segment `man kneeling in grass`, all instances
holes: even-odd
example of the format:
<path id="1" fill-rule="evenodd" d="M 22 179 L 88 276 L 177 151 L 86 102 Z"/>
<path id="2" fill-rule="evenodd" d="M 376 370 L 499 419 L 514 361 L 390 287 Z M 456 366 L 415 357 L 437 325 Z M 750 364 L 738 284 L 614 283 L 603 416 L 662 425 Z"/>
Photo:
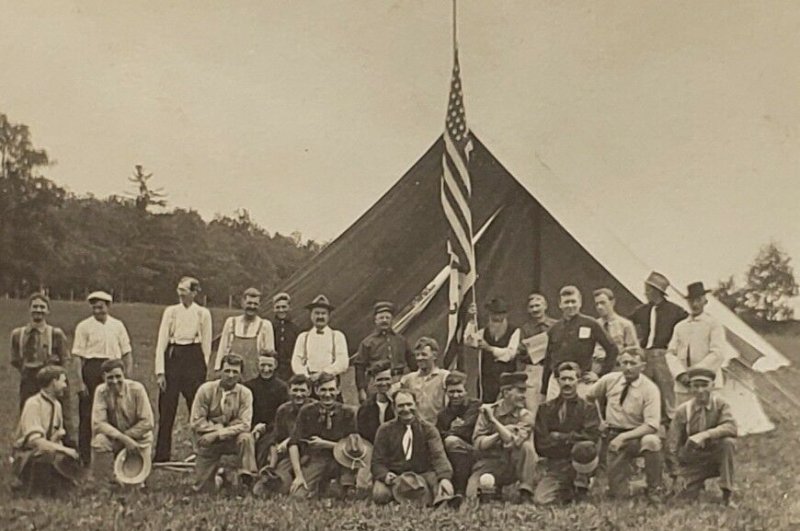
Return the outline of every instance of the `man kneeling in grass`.
<path id="1" fill-rule="evenodd" d="M 687 497 L 695 498 L 707 479 L 719 477 L 723 498 L 723 503 L 730 506 L 735 506 L 731 499 L 733 490 L 735 441 L 738 433 L 738 428 L 729 405 L 720 397 L 712 394 L 712 389 L 716 376 L 715 372 L 706 368 L 690 368 L 687 375 L 693 398 L 678 407 L 670 427 L 669 444 L 671 454 L 676 457 L 678 462 L 677 479 Z"/>
<path id="2" fill-rule="evenodd" d="M 92 474 L 96 480 L 102 475 L 108 475 L 112 472 L 114 456 L 124 448 L 129 452 L 138 452 L 146 459 L 150 459 L 150 452 L 153 440 L 154 416 L 146 390 L 142 384 L 134 380 L 126 379 L 124 369 L 126 364 L 120 359 L 109 359 L 102 362 L 101 369 L 104 382 L 97 387 L 92 408 L 92 436 L 91 444 L 92 458 L 91 462 Z"/>
<path id="3" fill-rule="evenodd" d="M 190 424 L 193 431 L 196 455 L 194 491 L 199 491 L 209 485 L 216 472 L 222 455 L 237 455 L 239 460 L 238 478 L 241 482 L 247 484 L 251 482 L 257 471 L 254 436 L 250 432 L 253 413 L 253 400 L 251 391 L 240 383 L 243 366 L 243 359 L 234 353 L 225 356 L 222 362 L 220 379 L 201 384 L 192 406 Z"/>

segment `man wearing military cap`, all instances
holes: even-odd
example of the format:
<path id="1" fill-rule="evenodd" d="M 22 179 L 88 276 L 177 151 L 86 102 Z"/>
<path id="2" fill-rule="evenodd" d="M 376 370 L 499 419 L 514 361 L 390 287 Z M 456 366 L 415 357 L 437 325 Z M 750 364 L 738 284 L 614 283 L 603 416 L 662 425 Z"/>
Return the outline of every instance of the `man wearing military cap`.
<path id="1" fill-rule="evenodd" d="M 345 335 L 340 331 L 329 328 L 330 315 L 334 308 L 325 295 L 319 295 L 305 307 L 310 311 L 310 318 L 313 325 L 311 329 L 300 333 L 296 341 L 291 363 L 293 372 L 297 374 L 305 374 L 314 383 L 322 373 L 338 376 L 347 371 L 349 364 L 348 346 Z"/>
<path id="2" fill-rule="evenodd" d="M 405 337 L 395 332 L 392 326 L 395 313 L 395 305 L 387 301 L 381 301 L 374 304 L 373 313 L 375 330 L 362 340 L 353 361 L 356 375 L 356 385 L 359 395 L 359 401 L 363 403 L 366 399 L 368 394 L 368 380 L 366 370 L 377 362 L 386 360 L 391 363 L 392 375 L 396 382 L 405 372 L 418 370 L 413 352 Z"/>
<path id="3" fill-rule="evenodd" d="M 287 383 L 293 374 L 291 367 L 291 360 L 299 330 L 296 324 L 292 321 L 291 314 L 291 297 L 287 292 L 282 292 L 275 295 L 272 300 L 273 306 L 273 316 L 270 320 L 273 326 L 276 357 L 278 364 L 276 372 L 276 376 Z"/>
<path id="4" fill-rule="evenodd" d="M 527 383 L 527 374 L 522 372 L 500 374 L 500 399 L 497 403 L 483 405 L 473 433 L 473 444 L 478 453 L 478 457 L 467 485 L 467 497 L 477 497 L 481 476 L 488 474 L 494 478 L 494 484 L 499 487 L 519 482 L 520 495 L 526 500 L 531 500 L 534 492 L 534 474 L 536 455 L 532 439 L 532 433 L 534 425 L 534 414 L 525 408 Z"/>
<path id="5" fill-rule="evenodd" d="M 719 477 L 724 503 L 728 505 L 734 505 L 731 499 L 734 485 L 734 471 L 735 439 L 738 433 L 737 425 L 728 402 L 711 392 L 717 375 L 712 369 L 697 367 L 688 370 L 686 374 L 692 394 L 692 398 L 677 408 L 671 424 L 668 441 L 671 454 L 677 458 L 678 464 L 677 475 L 678 483 L 684 494 L 694 498 L 702 488 L 706 479 Z"/>

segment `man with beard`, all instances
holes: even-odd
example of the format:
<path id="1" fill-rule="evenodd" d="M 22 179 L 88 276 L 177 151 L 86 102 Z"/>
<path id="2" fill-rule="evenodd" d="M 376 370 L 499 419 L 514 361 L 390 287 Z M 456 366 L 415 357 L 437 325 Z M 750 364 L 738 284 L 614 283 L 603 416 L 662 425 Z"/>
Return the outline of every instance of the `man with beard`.
<path id="1" fill-rule="evenodd" d="M 283 381 L 288 382 L 293 374 L 291 366 L 292 356 L 299 331 L 297 326 L 291 319 L 290 313 L 291 309 L 291 298 L 288 293 L 282 292 L 275 295 L 272 300 L 273 304 L 273 316 L 270 320 L 272 324 L 274 332 L 275 350 L 277 354 L 278 366 L 276 374 Z"/>
<path id="2" fill-rule="evenodd" d="M 644 367 L 642 350 L 638 347 L 628 347 L 619 357 L 620 372 L 607 373 L 591 387 L 586 396 L 586 400 L 605 403 L 605 419 L 601 427 L 607 441 L 608 457 L 608 476 L 609 492 L 612 497 L 620 498 L 629 496 L 629 483 L 633 461 L 638 457 L 644 457 L 647 486 L 647 498 L 656 504 L 661 501 L 662 471 L 663 467 L 662 444 L 658 434 L 661 411 L 660 396 L 657 386 L 648 378 L 642 374 Z"/>
<path id="3" fill-rule="evenodd" d="M 254 378 L 259 374 L 258 366 L 260 354 L 274 351 L 275 347 L 274 335 L 272 323 L 268 320 L 261 318 L 258 314 L 261 302 L 261 292 L 252 287 L 244 291 L 242 297 L 243 314 L 238 316 L 232 316 L 226 319 L 220 338 L 214 370 L 218 371 L 221 366 L 221 362 L 225 355 L 235 353 L 243 358 L 245 364 L 242 378 L 245 382 Z"/>
<path id="4" fill-rule="evenodd" d="M 442 438 L 447 456 L 453 467 L 453 481 L 455 492 L 463 496 L 465 492 L 466 486 L 475 458 L 475 450 L 471 443 L 481 404 L 481 400 L 467 396 L 466 387 L 467 375 L 457 370 L 449 373 L 445 379 L 445 385 L 447 397 L 447 405 L 439 414 L 437 420 L 437 428 Z"/>
<path id="5" fill-rule="evenodd" d="M 408 370 L 415 371 L 417 367 L 413 352 L 405 338 L 394 331 L 392 327 L 395 310 L 395 306 L 392 302 L 383 301 L 375 304 L 374 309 L 374 317 L 375 329 L 372 333 L 362 340 L 353 362 L 356 376 L 356 385 L 359 395 L 359 400 L 362 404 L 368 397 L 368 382 L 366 371 L 376 363 L 380 361 L 389 361 L 393 376 L 396 380 Z"/>
<path id="6" fill-rule="evenodd" d="M 399 387 L 413 390 L 415 394 L 415 410 L 419 418 L 431 424 L 435 424 L 438 414 L 445 406 L 445 378 L 450 372 L 437 366 L 437 360 L 439 353 L 439 345 L 435 339 L 423 336 L 417 340 L 414 349 L 418 370 L 402 376 Z"/>
<path id="7" fill-rule="evenodd" d="M 329 302 L 326 296 L 320 295 L 305 307 L 311 312 L 312 329 L 300 333 L 296 341 L 291 364 L 294 374 L 303 374 L 309 377 L 313 385 L 323 373 L 337 377 L 347 371 L 349 364 L 348 346 L 345 335 L 340 331 L 329 328 L 330 314 L 334 308 Z"/>
<path id="8" fill-rule="evenodd" d="M 140 453 L 144 459 L 150 459 L 150 452 L 153 441 L 154 416 L 146 390 L 141 383 L 126 378 L 124 363 L 118 359 L 110 359 L 103 362 L 101 367 L 104 383 L 98 386 L 95 395 L 92 412 L 92 474 L 96 479 L 103 475 L 111 474 L 115 455 L 124 448 L 129 452 Z"/>
<path id="9" fill-rule="evenodd" d="M 520 331 L 516 327 L 509 325 L 507 318 L 508 308 L 503 298 L 495 297 L 488 302 L 485 306 L 489 313 L 489 322 L 486 328 L 473 332 L 477 308 L 473 302 L 468 309 L 469 323 L 465 332 L 466 343 L 473 345 L 480 349 L 480 370 L 479 381 L 480 385 L 479 394 L 483 403 L 494 403 L 497 399 L 499 391 L 499 379 L 501 374 L 514 372 L 516 368 L 516 358 L 519 350 L 520 340 Z"/>
<path id="10" fill-rule="evenodd" d="M 294 478 L 290 490 L 291 495 L 300 498 L 312 498 L 318 495 L 321 487 L 329 484 L 329 480 L 336 479 L 342 490 L 343 497 L 351 496 L 355 490 L 355 477 L 354 472 L 341 466 L 334 458 L 333 449 L 338 441 L 357 432 L 355 414 L 353 410 L 336 400 L 339 393 L 339 386 L 336 376 L 322 371 L 315 382 L 315 390 L 319 400 L 304 406 L 299 411 L 288 446 Z"/>
<path id="11" fill-rule="evenodd" d="M 191 409 L 190 424 L 192 430 L 196 454 L 194 490 L 199 492 L 209 485 L 217 470 L 222 455 L 237 455 L 239 460 L 238 479 L 245 484 L 251 482 L 257 472 L 254 437 L 251 432 L 253 412 L 253 398 L 249 389 L 240 384 L 243 361 L 241 357 L 235 354 L 229 354 L 223 358 L 220 378 L 200 385 Z"/>
<path id="12" fill-rule="evenodd" d="M 111 295 L 105 292 L 98 291 L 90 294 L 87 298 L 92 310 L 92 316 L 80 322 L 75 329 L 75 340 L 73 346 L 73 354 L 80 359 L 82 383 L 79 398 L 79 450 L 83 463 L 89 465 L 91 458 L 92 423 L 92 407 L 96 389 L 103 381 L 102 364 L 109 359 L 120 359 L 126 371 L 130 374 L 133 366 L 131 342 L 124 324 L 119 320 L 109 315 L 108 311 L 112 301 Z"/>
<path id="13" fill-rule="evenodd" d="M 40 369 L 48 365 L 57 365 L 69 370 L 71 360 L 66 336 L 62 329 L 48 324 L 46 320 L 50 306 L 49 298 L 44 293 L 33 293 L 29 299 L 30 322 L 26 325 L 14 329 L 11 334 L 11 365 L 18 370 L 20 375 L 19 396 L 19 408 L 21 412 L 26 400 L 40 391 L 36 376 Z M 68 389 L 60 400 L 62 405 L 67 434 L 65 439 L 74 445 L 77 441 L 77 427 L 72 400 Z"/>
<path id="14" fill-rule="evenodd" d="M 539 406 L 534 427 L 534 440 L 537 453 L 546 460 L 546 473 L 537 485 L 534 494 L 534 502 L 539 505 L 548 505 L 556 503 L 566 503 L 574 500 L 585 499 L 589 489 L 591 477 L 598 465 L 598 444 L 600 437 L 599 425 L 600 421 L 596 408 L 577 395 L 577 386 L 580 376 L 580 367 L 572 362 L 563 362 L 557 369 L 556 376 L 559 381 L 559 396 Z"/>
<path id="15" fill-rule="evenodd" d="M 37 377 L 40 391 L 27 399 L 23 407 L 16 432 L 12 452 L 13 461 L 12 470 L 15 477 L 14 489 L 28 492 L 41 491 L 52 493 L 59 493 L 75 484 L 76 477 L 65 475 L 65 471 L 79 468 L 79 455 L 76 450 L 61 444 L 65 433 L 61 406 L 59 399 L 67 389 L 67 381 L 65 368 L 55 365 L 48 365 L 39 370 Z M 65 468 L 64 464 L 72 465 Z"/>
<path id="16" fill-rule="evenodd" d="M 453 470 L 445 452 L 440 435 L 433 425 L 417 417 L 415 392 L 400 388 L 393 393 L 393 401 L 397 417 L 382 425 L 377 431 L 373 452 L 371 469 L 374 479 L 372 497 L 375 502 L 381 504 L 389 503 L 394 498 L 392 487 L 401 475 L 412 473 L 421 477 L 426 488 L 425 498 L 426 504 L 431 504 L 436 496 L 453 497 L 454 491 L 451 481 Z"/>
<path id="17" fill-rule="evenodd" d="M 159 425 L 154 462 L 171 461 L 172 432 L 180 395 L 184 397 L 187 407 L 191 409 L 198 388 L 206 379 L 207 368 L 211 353 L 212 333 L 212 321 L 210 311 L 194 302 L 200 290 L 199 280 L 189 277 L 183 277 L 177 287 L 177 294 L 180 300 L 179 304 L 168 306 L 164 311 L 160 325 L 155 355 L 155 371 L 159 388 Z"/>
<path id="18" fill-rule="evenodd" d="M 578 396 L 584 396 L 590 385 L 598 379 L 599 375 L 592 371 L 592 359 L 595 348 L 598 344 L 606 351 L 606 357 L 601 368 L 604 374 L 612 371 L 615 366 L 618 353 L 618 349 L 596 320 L 580 312 L 582 297 L 580 291 L 574 286 L 563 286 L 560 291 L 560 308 L 562 312 L 562 318 L 548 330 L 548 341 L 545 356 L 540 393 L 550 399 L 558 397 L 558 382 L 551 378 L 551 373 L 563 362 L 570 361 L 578 364 L 582 372 L 581 381 L 578 385 Z"/>
<path id="19" fill-rule="evenodd" d="M 253 398 L 253 433 L 257 440 L 257 461 L 260 467 L 266 464 L 269 454 L 272 433 L 278 408 L 289 399 L 288 386 L 283 381 L 276 377 L 275 373 L 278 363 L 272 352 L 263 352 L 258 357 L 258 375 L 243 384 L 251 391 Z"/>
<path id="20" fill-rule="evenodd" d="M 693 398 L 678 407 L 670 428 L 669 443 L 671 454 L 676 456 L 678 461 L 677 476 L 683 488 L 682 494 L 694 500 L 704 485 L 706 479 L 719 477 L 724 505 L 735 506 L 732 498 L 734 479 L 734 471 L 735 439 L 738 433 L 737 425 L 729 406 L 721 397 L 711 394 L 716 375 L 713 370 L 701 367 L 688 369 L 687 376 Z"/>
<path id="21" fill-rule="evenodd" d="M 478 456 L 467 485 L 467 497 L 473 498 L 478 495 L 482 476 L 489 475 L 492 479 L 489 483 L 497 487 L 507 486 L 519 481 L 519 492 L 522 500 L 531 500 L 533 496 L 536 455 L 532 439 L 532 432 L 534 425 L 534 414 L 525 408 L 525 392 L 527 388 L 527 374 L 520 372 L 501 374 L 500 379 L 500 400 L 493 404 L 482 404 L 473 435 L 473 445 L 478 452 Z"/>
<path id="22" fill-rule="evenodd" d="M 271 489 L 270 472 L 275 474 L 279 478 L 280 482 L 278 489 L 282 494 L 288 494 L 293 480 L 292 471 L 292 465 L 288 451 L 288 445 L 295 426 L 297 416 L 302 407 L 316 400 L 310 398 L 311 390 L 311 385 L 306 375 L 293 375 L 289 381 L 289 400 L 278 408 L 275 418 L 275 428 L 269 437 L 270 449 L 266 471 L 262 471 L 262 477 L 254 487 L 254 494 L 258 495 L 263 494 Z"/>
<path id="23" fill-rule="evenodd" d="M 364 401 L 357 410 L 357 421 L 358 433 L 367 441 L 374 443 L 376 433 L 380 425 L 394 418 L 394 410 L 389 394 L 392 383 L 392 365 L 390 360 L 382 360 L 373 364 L 368 371 L 371 377 L 371 383 L 375 392 Z"/>

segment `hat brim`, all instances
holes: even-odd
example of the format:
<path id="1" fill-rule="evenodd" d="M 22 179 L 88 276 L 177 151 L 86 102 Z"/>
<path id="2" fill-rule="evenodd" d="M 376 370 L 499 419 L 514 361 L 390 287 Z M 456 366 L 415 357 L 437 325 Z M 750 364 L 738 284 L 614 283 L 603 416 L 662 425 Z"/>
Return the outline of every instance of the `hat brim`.
<path id="1" fill-rule="evenodd" d="M 574 460 L 572 461 L 572 465 L 575 471 L 580 474 L 590 474 L 596 470 L 598 466 L 599 462 L 599 456 L 595 455 L 595 457 L 588 463 L 580 463 Z"/>
<path id="2" fill-rule="evenodd" d="M 372 445 L 366 440 L 362 438 L 362 442 L 365 448 L 365 452 L 363 457 L 355 459 L 347 454 L 345 451 L 345 446 L 347 442 L 347 438 L 344 438 L 336 443 L 333 450 L 334 459 L 342 466 L 350 470 L 354 470 L 371 467 L 372 449 Z"/>
<path id="3" fill-rule="evenodd" d="M 667 294 L 667 290 L 658 285 L 651 281 L 647 280 L 646 279 L 645 284 L 650 286 L 654 288 L 660 292 L 665 295 Z"/>
<path id="4" fill-rule="evenodd" d="M 329 310 L 327 311 L 332 311 L 336 308 L 332 305 L 323 303 L 312 303 L 305 306 L 305 308 L 309 310 L 312 310 L 316 308 L 323 308 Z"/>
<path id="5" fill-rule="evenodd" d="M 128 453 L 126 448 L 119 452 L 114 462 L 114 473 L 115 477 L 119 483 L 131 485 L 135 485 L 143 483 L 151 473 L 152 465 L 150 456 L 151 452 L 150 445 L 139 451 L 139 459 L 141 463 L 141 467 L 136 475 L 130 475 L 125 466 L 128 459 Z M 136 460 L 136 457 L 131 458 Z"/>
<path id="6" fill-rule="evenodd" d="M 80 462 L 72 458 L 65 455 L 58 455 L 54 461 L 53 466 L 58 473 L 63 477 L 73 482 L 77 482 L 83 475 L 84 470 Z"/>

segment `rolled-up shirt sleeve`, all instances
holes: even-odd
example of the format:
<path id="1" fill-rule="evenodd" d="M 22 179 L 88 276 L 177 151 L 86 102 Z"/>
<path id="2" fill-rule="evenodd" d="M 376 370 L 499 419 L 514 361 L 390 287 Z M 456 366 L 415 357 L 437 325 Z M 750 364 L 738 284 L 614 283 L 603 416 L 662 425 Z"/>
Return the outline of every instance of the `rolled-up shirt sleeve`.
<path id="1" fill-rule="evenodd" d="M 520 330 L 516 329 L 511 336 L 508 345 L 505 347 L 492 347 L 492 353 L 496 360 L 503 362 L 508 362 L 515 358 L 519 349 L 520 339 Z"/>

